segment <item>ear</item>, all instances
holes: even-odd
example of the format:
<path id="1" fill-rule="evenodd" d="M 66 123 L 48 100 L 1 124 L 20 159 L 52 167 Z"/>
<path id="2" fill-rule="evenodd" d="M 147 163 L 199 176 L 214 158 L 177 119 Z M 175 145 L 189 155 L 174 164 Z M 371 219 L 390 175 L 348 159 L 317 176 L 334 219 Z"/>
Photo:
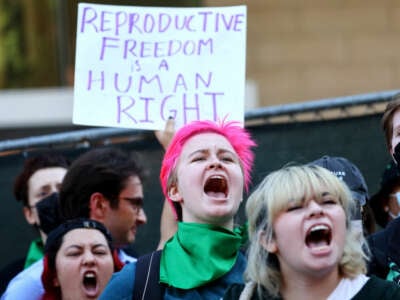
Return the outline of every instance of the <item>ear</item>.
<path id="1" fill-rule="evenodd" d="M 30 225 L 34 225 L 36 222 L 35 217 L 34 219 L 32 208 L 28 207 L 23 206 L 25 207 L 23 207 L 23 212 L 26 220 Z"/>
<path id="2" fill-rule="evenodd" d="M 89 216 L 92 219 L 102 222 L 104 219 L 107 211 L 110 206 L 109 201 L 106 199 L 102 193 L 96 192 L 97 193 L 93 193 L 90 197 L 90 201 L 89 205 L 90 209 Z"/>
<path id="3" fill-rule="evenodd" d="M 60 285 L 59 281 L 57 277 L 57 276 L 53 278 L 53 286 L 55 287 L 59 287 Z"/>
<path id="4" fill-rule="evenodd" d="M 181 196 L 177 186 L 178 185 L 174 184 L 168 190 L 168 195 L 171 200 L 175 202 L 182 202 L 183 200 L 182 196 Z"/>
<path id="5" fill-rule="evenodd" d="M 258 238 L 259 242 L 264 249 L 268 252 L 270 253 L 274 253 L 274 254 L 278 252 L 278 247 L 274 238 L 269 238 L 264 230 L 259 232 L 259 236 Z"/>

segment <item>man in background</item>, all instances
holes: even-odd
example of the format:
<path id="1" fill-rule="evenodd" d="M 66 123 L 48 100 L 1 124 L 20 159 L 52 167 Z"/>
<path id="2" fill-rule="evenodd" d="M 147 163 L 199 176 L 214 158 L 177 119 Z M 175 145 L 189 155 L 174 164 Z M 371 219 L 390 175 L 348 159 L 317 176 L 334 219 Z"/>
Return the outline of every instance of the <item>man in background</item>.
<path id="1" fill-rule="evenodd" d="M 0 294 L 2 294 L 10 280 L 23 269 L 27 268 L 43 257 L 44 245 L 47 236 L 45 231 L 43 230 L 39 214 L 38 204 L 45 198 L 51 194 L 59 191 L 63 179 L 69 166 L 69 161 L 63 156 L 57 153 L 50 152 L 36 155 L 25 160 L 24 165 L 21 171 L 15 179 L 13 190 L 15 198 L 17 201 L 22 203 L 22 210 L 27 223 L 36 228 L 40 236 L 36 239 L 32 241 L 26 256 L 12 262 L 5 267 L 0 272 Z"/>

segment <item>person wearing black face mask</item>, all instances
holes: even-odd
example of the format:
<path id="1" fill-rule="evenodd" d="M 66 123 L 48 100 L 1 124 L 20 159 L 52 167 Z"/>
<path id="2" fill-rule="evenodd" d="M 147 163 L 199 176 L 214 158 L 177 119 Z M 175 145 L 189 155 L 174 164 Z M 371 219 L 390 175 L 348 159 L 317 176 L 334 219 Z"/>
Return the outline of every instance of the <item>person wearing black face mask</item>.
<path id="1" fill-rule="evenodd" d="M 58 192 L 65 174 L 70 164 L 69 160 L 60 154 L 53 152 L 46 152 L 35 156 L 29 157 L 25 162 L 20 174 L 16 178 L 14 182 L 14 194 L 16 200 L 21 202 L 23 206 L 23 213 L 27 223 L 31 225 L 38 230 L 40 237 L 34 240 L 31 244 L 26 256 L 12 262 L 0 271 L 0 295 L 4 292 L 10 280 L 21 271 L 29 267 L 43 257 L 44 245 L 48 231 L 43 230 L 43 226 L 39 216 L 40 210 L 38 207 L 44 207 L 52 202 L 45 201 L 44 203 L 40 204 L 42 200 L 54 192 Z M 46 223 L 46 220 L 42 221 Z"/>
<path id="2" fill-rule="evenodd" d="M 368 242 L 371 253 L 371 258 L 368 263 L 368 271 L 370 275 L 374 275 L 400 284 L 400 218 L 395 218 L 387 224 L 386 228 L 368 237 Z M 392 100 L 388 104 L 384 112 L 381 122 L 385 137 L 387 148 L 393 160 L 396 164 L 396 166 L 400 171 L 400 93 L 393 96 Z"/>
<path id="3" fill-rule="evenodd" d="M 48 196 L 36 204 L 36 208 L 38 215 L 40 223 L 39 228 L 47 235 L 54 229 L 63 222 L 60 214 L 59 205 L 59 193 L 57 192 Z"/>

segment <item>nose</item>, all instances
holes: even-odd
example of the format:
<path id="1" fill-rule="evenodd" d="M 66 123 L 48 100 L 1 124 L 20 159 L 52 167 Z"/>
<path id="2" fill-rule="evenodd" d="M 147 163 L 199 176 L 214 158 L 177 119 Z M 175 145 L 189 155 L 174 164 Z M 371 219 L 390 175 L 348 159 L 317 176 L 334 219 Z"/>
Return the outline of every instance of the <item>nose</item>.
<path id="1" fill-rule="evenodd" d="M 83 256 L 83 264 L 87 266 L 91 266 L 95 264 L 95 257 L 91 251 L 85 251 L 85 252 Z"/>
<path id="2" fill-rule="evenodd" d="M 147 222 L 147 217 L 143 208 L 140 208 L 139 212 L 137 216 L 136 222 L 138 223 L 136 224 L 140 224 L 140 225 L 148 223 Z"/>
<path id="3" fill-rule="evenodd" d="M 320 216 L 324 214 L 322 206 L 314 200 L 310 200 L 312 201 L 309 201 L 308 206 L 309 213 L 309 217 L 316 217 Z"/>
<path id="4" fill-rule="evenodd" d="M 222 167 L 222 165 L 220 161 L 216 156 L 212 156 L 210 159 L 210 161 L 208 167 L 210 169 L 217 169 Z"/>
<path id="5" fill-rule="evenodd" d="M 51 189 L 49 194 L 50 194 L 54 193 L 59 192 L 59 187 L 56 185 L 51 185 L 50 189 Z"/>

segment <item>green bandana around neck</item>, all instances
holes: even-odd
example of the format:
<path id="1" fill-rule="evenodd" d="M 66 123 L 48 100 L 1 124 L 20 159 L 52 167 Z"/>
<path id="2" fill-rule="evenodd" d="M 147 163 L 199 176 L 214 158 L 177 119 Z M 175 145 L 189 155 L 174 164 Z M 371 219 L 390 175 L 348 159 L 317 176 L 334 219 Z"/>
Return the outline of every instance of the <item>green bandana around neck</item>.
<path id="1" fill-rule="evenodd" d="M 24 267 L 24 269 L 28 268 L 30 266 L 34 263 L 41 259 L 44 255 L 44 246 L 41 238 L 36 238 L 38 239 L 33 240 L 29 248 L 25 262 Z"/>
<path id="2" fill-rule="evenodd" d="M 179 222 L 177 233 L 166 243 L 162 253 L 160 265 L 160 282 L 182 289 L 190 289 L 198 287 L 217 279 L 229 272 L 235 263 L 242 243 L 242 236 L 237 232 L 213 225 L 193 223 Z"/>

